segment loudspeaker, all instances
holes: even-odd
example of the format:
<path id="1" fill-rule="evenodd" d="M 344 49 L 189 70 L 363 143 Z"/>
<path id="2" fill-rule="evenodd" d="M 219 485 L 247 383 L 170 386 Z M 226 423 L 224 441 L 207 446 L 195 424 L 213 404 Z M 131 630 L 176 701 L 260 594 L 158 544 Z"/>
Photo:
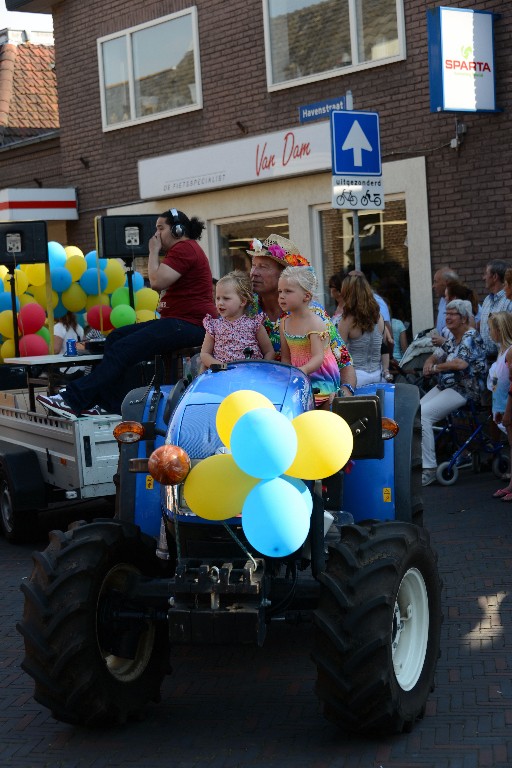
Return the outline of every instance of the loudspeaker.
<path id="1" fill-rule="evenodd" d="M 169 213 L 172 219 L 171 232 L 175 238 L 180 238 L 183 236 L 184 232 L 183 226 L 179 223 L 179 215 L 177 209 L 174 208 L 169 210 Z"/>
<path id="2" fill-rule="evenodd" d="M 157 215 L 153 214 L 131 215 L 117 215 L 96 217 L 98 248 L 98 258 L 122 258 L 126 261 L 139 256 L 147 256 L 149 252 L 149 240 L 155 234 Z"/>
<path id="3" fill-rule="evenodd" d="M 48 250 L 47 227 L 46 221 L 0 223 L 0 264 L 10 267 L 14 267 L 19 264 L 48 263 L 49 259 Z"/>

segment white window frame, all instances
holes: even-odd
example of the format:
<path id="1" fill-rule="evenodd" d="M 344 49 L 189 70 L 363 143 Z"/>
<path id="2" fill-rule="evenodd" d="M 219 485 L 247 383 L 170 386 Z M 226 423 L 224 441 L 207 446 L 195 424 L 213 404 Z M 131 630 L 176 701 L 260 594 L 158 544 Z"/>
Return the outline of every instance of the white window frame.
<path id="1" fill-rule="evenodd" d="M 193 6 L 188 9 L 161 17 L 153 21 L 141 24 L 97 39 L 97 47 L 100 87 L 102 127 L 103 133 L 166 118 L 172 116 L 198 110 L 203 108 L 201 75 L 198 24 L 197 8 Z M 194 70 L 196 89 L 196 100 L 193 104 L 139 117 L 135 116 L 135 87 L 133 73 L 132 35 L 140 30 L 155 26 L 186 15 L 191 16 L 194 54 Z M 107 119 L 102 46 L 105 42 L 124 37 L 126 43 L 129 72 L 128 85 L 129 89 L 131 118 L 128 120 L 113 124 L 108 124 Z"/>
<path id="2" fill-rule="evenodd" d="M 266 62 L 267 88 L 269 92 L 282 90 L 302 85 L 345 75 L 358 71 L 386 65 L 406 59 L 405 19 L 404 14 L 404 0 L 395 0 L 396 6 L 397 28 L 399 51 L 397 55 L 373 61 L 359 63 L 358 57 L 357 15 L 356 0 L 348 0 L 350 25 L 350 33 L 353 63 L 348 66 L 302 77 L 280 83 L 272 83 L 272 59 L 270 29 L 270 19 L 268 7 L 269 0 L 262 0 L 263 7 L 265 52 Z"/>

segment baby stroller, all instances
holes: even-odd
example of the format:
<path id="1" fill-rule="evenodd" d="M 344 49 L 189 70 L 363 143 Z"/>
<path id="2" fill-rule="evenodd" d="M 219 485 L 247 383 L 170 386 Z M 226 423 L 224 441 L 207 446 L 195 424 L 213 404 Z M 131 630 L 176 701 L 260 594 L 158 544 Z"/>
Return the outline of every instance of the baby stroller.
<path id="1" fill-rule="evenodd" d="M 505 436 L 495 439 L 492 429 L 493 423 L 492 414 L 488 405 L 478 405 L 470 399 L 467 404 L 448 415 L 442 426 L 434 427 L 437 456 L 443 453 L 449 457 L 438 465 L 435 478 L 443 486 L 453 485 L 459 477 L 459 469 L 470 468 L 475 472 L 481 472 L 485 464 L 490 465 L 494 474 L 500 479 L 509 469 L 509 445 Z"/>
<path id="2" fill-rule="evenodd" d="M 435 348 L 430 335 L 431 328 L 418 333 L 407 348 L 399 362 L 392 360 L 390 364 L 390 370 L 393 375 L 395 383 L 405 382 L 418 386 L 421 397 L 429 390 L 434 383 L 430 377 L 423 377 L 423 366 L 427 358 L 431 355 Z"/>

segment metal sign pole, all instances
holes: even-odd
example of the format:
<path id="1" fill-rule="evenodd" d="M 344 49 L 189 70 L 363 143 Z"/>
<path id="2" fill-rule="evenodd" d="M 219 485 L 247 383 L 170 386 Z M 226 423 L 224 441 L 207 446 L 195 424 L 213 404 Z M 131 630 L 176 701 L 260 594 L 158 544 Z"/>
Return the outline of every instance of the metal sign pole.
<path id="1" fill-rule="evenodd" d="M 358 210 L 353 210 L 353 234 L 354 256 L 354 270 L 361 270 L 360 238 L 359 237 L 359 225 Z"/>

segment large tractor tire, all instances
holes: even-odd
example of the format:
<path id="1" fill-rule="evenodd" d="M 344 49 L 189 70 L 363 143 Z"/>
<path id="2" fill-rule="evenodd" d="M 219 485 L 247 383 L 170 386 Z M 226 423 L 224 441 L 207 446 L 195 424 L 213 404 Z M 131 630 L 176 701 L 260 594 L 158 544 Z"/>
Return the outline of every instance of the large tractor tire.
<path id="1" fill-rule="evenodd" d="M 381 736 L 410 730 L 416 720 L 423 716 L 428 696 L 433 688 L 435 670 L 439 653 L 442 618 L 441 603 L 441 587 L 435 555 L 430 547 L 428 532 L 409 523 L 387 522 L 365 528 L 358 525 L 343 527 L 341 540 L 330 547 L 326 569 L 319 577 L 321 588 L 319 605 L 315 613 L 315 643 L 313 655 L 318 671 L 316 690 L 326 717 L 345 731 L 372 736 Z"/>
<path id="2" fill-rule="evenodd" d="M 22 667 L 35 681 L 34 699 L 51 710 L 56 719 L 69 723 L 93 726 L 124 722 L 129 718 L 139 718 L 150 701 L 158 701 L 162 678 L 168 670 L 168 629 L 166 620 L 155 621 L 149 610 L 132 610 L 125 594 L 133 574 L 156 575 L 159 565 L 154 554 L 154 541 L 142 535 L 136 526 L 109 520 L 98 520 L 90 524 L 78 523 L 65 533 L 56 530 L 50 534 L 50 543 L 45 551 L 33 553 L 34 567 L 30 580 L 22 584 L 25 600 L 24 613 L 18 629 L 24 637 L 25 653 Z"/>
<path id="3" fill-rule="evenodd" d="M 16 503 L 16 496 L 11 483 L 9 475 L 5 468 L 0 468 L 0 527 L 1 531 L 7 540 L 12 543 L 23 543 L 36 540 L 38 533 L 38 514 L 36 510 L 31 510 L 19 509 Z"/>

